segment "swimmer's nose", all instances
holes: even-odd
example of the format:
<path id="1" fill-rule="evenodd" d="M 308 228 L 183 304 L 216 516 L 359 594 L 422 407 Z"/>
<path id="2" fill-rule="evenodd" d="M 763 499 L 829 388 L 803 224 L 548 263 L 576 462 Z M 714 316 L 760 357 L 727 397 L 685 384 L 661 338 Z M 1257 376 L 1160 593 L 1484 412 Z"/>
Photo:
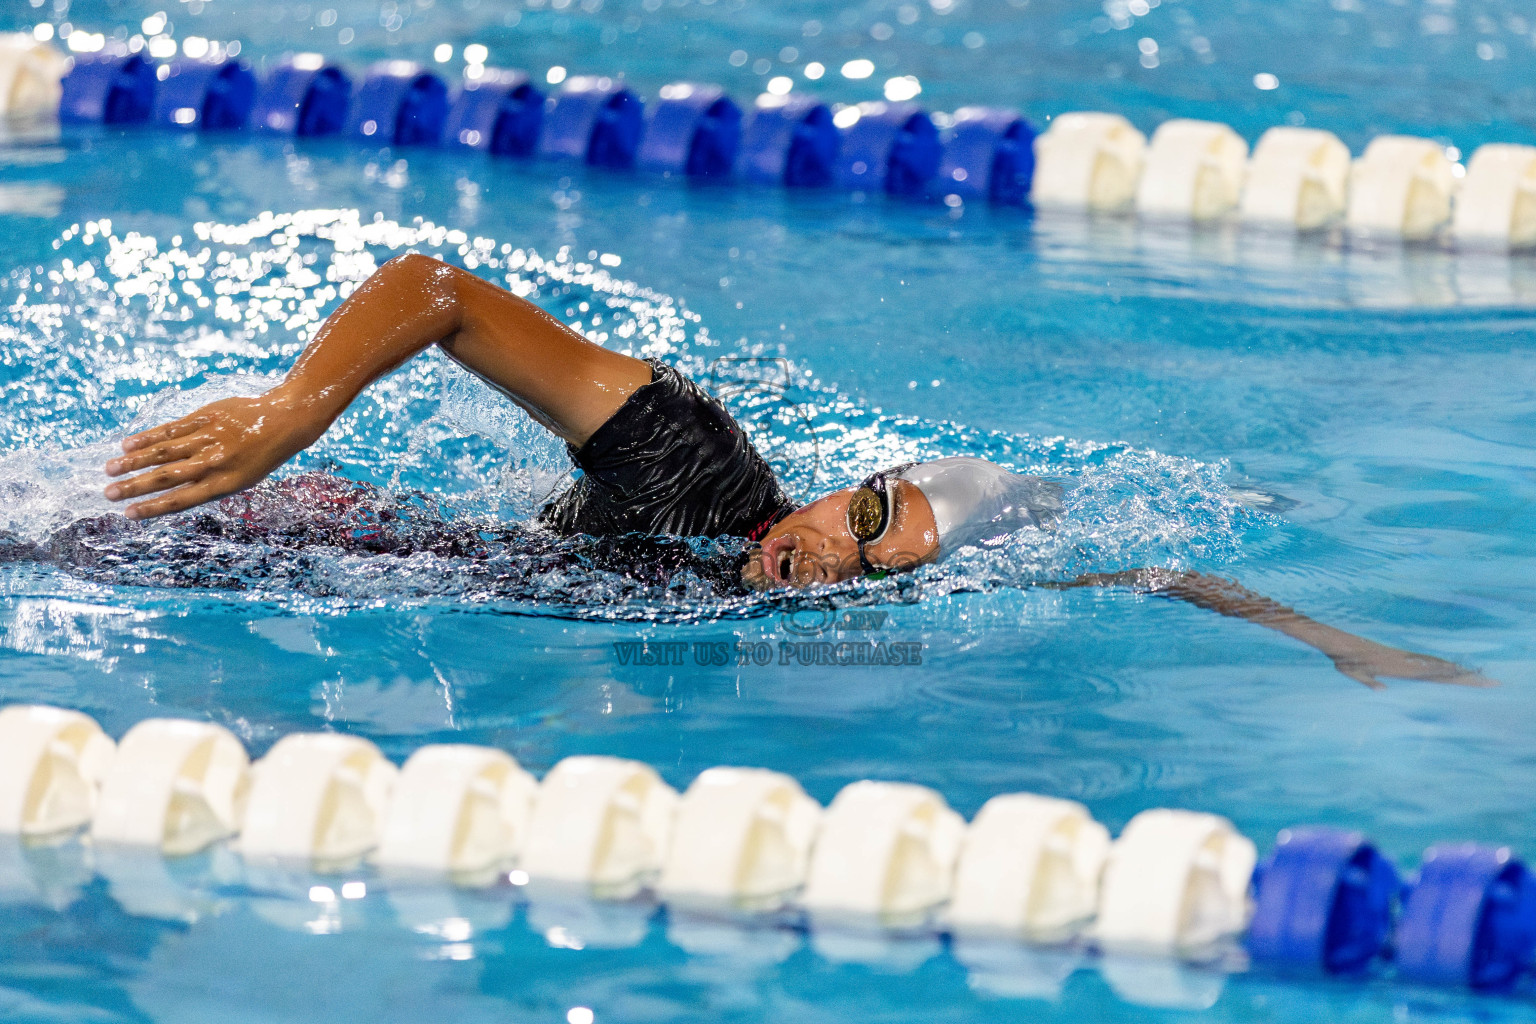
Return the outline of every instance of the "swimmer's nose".
<path id="1" fill-rule="evenodd" d="M 825 538 L 812 549 L 798 548 L 794 554 L 794 577 L 792 582 L 799 587 L 817 583 L 827 583 L 836 582 L 841 578 L 841 574 L 837 569 L 838 563 L 834 544 L 831 551 Z"/>
<path id="2" fill-rule="evenodd" d="M 818 551 L 818 562 L 821 567 L 826 582 L 837 582 L 859 574 L 850 567 L 857 566 L 857 541 L 847 534 L 846 539 L 827 536 L 823 538 Z"/>

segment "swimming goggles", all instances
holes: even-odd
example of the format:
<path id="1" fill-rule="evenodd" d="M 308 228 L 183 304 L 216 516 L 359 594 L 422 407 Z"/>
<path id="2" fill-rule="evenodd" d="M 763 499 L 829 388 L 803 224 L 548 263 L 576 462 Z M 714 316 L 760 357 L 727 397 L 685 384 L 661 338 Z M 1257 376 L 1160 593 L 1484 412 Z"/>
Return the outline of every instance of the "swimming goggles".
<path id="1" fill-rule="evenodd" d="M 849 531 L 857 541 L 857 551 L 862 571 L 867 575 L 884 574 L 889 568 L 876 566 L 868 560 L 865 548 L 867 544 L 879 541 L 889 529 L 893 518 L 893 491 L 888 487 L 884 473 L 875 473 L 864 481 L 850 499 L 847 516 Z"/>

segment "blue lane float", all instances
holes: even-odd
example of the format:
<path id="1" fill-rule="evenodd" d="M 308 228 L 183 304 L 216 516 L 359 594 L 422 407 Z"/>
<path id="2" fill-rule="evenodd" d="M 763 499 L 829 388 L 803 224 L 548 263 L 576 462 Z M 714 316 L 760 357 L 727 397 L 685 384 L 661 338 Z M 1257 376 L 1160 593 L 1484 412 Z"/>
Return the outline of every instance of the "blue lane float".
<path id="1" fill-rule="evenodd" d="M 1023 205 L 1027 200 L 1034 173 L 1034 128 L 1015 110 L 966 106 L 955 112 L 953 125 L 945 141 L 935 189 L 943 195 L 956 194 L 967 199 L 982 199 L 1001 205 Z"/>
<path id="2" fill-rule="evenodd" d="M 478 79 L 467 80 L 451 104 L 443 131 L 443 141 L 445 145 L 481 150 L 497 156 L 530 157 L 536 152 L 544 117 L 545 95 L 532 84 L 527 74 L 518 70 L 487 69 Z"/>
<path id="3" fill-rule="evenodd" d="M 326 61 L 319 54 L 298 54 L 283 58 L 270 72 L 259 91 L 250 122 L 257 128 L 277 133 L 305 137 L 330 135 L 339 132 L 345 123 L 352 91 L 351 80 L 340 68 Z"/>
<path id="4" fill-rule="evenodd" d="M 214 131 L 245 128 L 254 104 L 257 84 L 254 74 L 244 62 L 225 58 L 207 59 L 177 58 L 168 64 L 156 90 L 153 117 L 155 123 L 170 127 Z"/>
<path id="5" fill-rule="evenodd" d="M 1398 872 L 1361 833 L 1325 828 L 1298 828 L 1281 831 L 1274 849 L 1255 874 L 1255 909 L 1246 944 L 1254 961 L 1272 968 L 1331 974 L 1351 974 L 1363 971 L 1382 950 L 1390 930 L 1394 905 L 1401 889 Z"/>
<path id="6" fill-rule="evenodd" d="M 643 105 L 639 98 L 620 81 L 599 76 L 578 76 L 568 79 L 549 104 L 539 148 L 540 156 L 558 159 L 579 159 L 592 166 L 611 168 L 633 167 L 643 128 Z"/>
<path id="7" fill-rule="evenodd" d="M 1406 980 L 1445 985 L 1465 985 L 1486 991 L 1509 988 L 1530 963 L 1536 950 L 1536 877 L 1506 848 L 1493 848 L 1467 843 L 1433 846 L 1425 853 L 1418 877 L 1407 897 L 1395 936 L 1398 975 Z"/>
<path id="8" fill-rule="evenodd" d="M 942 152 L 938 131 L 925 111 L 914 103 L 862 103 L 856 108 L 858 116 L 843 128 L 837 178 L 839 184 L 850 189 L 908 197 L 923 196 L 938 173 Z"/>
<path id="9" fill-rule="evenodd" d="M 441 138 L 448 111 L 448 89 L 442 79 L 412 61 L 386 60 L 374 64 L 357 90 L 348 114 L 347 133 L 355 138 L 377 144 L 407 146 L 435 146 Z"/>
<path id="10" fill-rule="evenodd" d="M 100 124 L 127 124 L 147 121 L 153 111 L 157 82 L 157 67 L 141 54 L 104 50 L 96 53 L 75 55 L 73 67 L 61 82 L 60 120 L 66 122 Z"/>
<path id="11" fill-rule="evenodd" d="M 594 166 L 621 169 L 634 167 L 697 178 L 731 177 L 794 188 L 843 187 L 907 197 L 956 194 L 1007 204 L 1025 203 L 1032 182 L 1034 130 L 1016 111 L 962 108 L 946 145 L 927 113 L 913 103 L 866 103 L 837 115 L 813 96 L 762 94 L 747 115 L 719 86 L 690 83 L 667 85 L 651 110 L 620 80 L 597 76 L 574 76 L 548 101 L 522 71 L 487 70 L 451 93 L 443 80 L 412 61 L 384 61 L 374 65 L 355 94 L 350 76 L 318 53 L 291 54 L 277 62 L 262 82 L 239 60 L 175 60 L 157 86 L 154 65 L 135 55 L 105 53 L 78 57 L 75 72 L 65 79 L 63 120 L 112 124 L 153 118 L 167 126 L 225 130 L 244 126 L 294 136 L 326 136 L 345 130 L 355 138 L 392 145 L 449 145 L 508 156 L 577 159 Z"/>
<path id="12" fill-rule="evenodd" d="M 662 87 L 658 101 L 650 106 L 636 163 L 643 169 L 671 175 L 680 174 L 695 178 L 722 178 L 731 175 L 740 146 L 742 113 L 740 109 L 718 86 L 678 83 Z"/>
<path id="13" fill-rule="evenodd" d="M 834 181 L 840 140 L 831 109 L 813 96 L 781 96 L 765 94 L 759 97 L 745 125 L 742 142 L 741 173 L 748 181 L 794 188 L 817 188 L 829 186 Z"/>

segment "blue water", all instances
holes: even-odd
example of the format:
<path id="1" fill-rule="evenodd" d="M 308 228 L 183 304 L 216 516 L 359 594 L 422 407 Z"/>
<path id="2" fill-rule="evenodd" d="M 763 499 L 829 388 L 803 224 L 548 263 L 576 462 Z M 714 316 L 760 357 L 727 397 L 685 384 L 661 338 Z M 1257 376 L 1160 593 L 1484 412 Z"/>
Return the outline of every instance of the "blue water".
<path id="1" fill-rule="evenodd" d="M 78 706 L 116 735 L 150 714 L 208 718 L 234 729 L 257 755 L 287 731 L 332 728 L 368 736 L 398 761 L 426 741 L 498 745 L 537 773 L 572 753 L 643 759 L 679 789 L 711 764 L 756 764 L 792 773 L 821 801 L 863 776 L 923 782 L 969 815 L 991 794 L 1022 789 L 1078 799 L 1114 830 L 1147 806 L 1183 806 L 1225 814 L 1266 850 L 1279 827 L 1305 822 L 1361 826 L 1406 865 L 1431 841 L 1471 838 L 1536 852 L 1533 619 L 1536 363 L 1526 344 L 1536 306 L 1536 261 L 1164 229 L 842 195 L 795 195 L 425 152 L 126 130 L 0 145 L 0 529 L 9 545 L 55 543 L 54 554 L 0 562 L 0 699 Z M 609 572 L 530 571 L 510 550 L 488 560 L 422 552 L 406 558 L 208 538 L 195 520 L 89 531 L 106 509 L 93 468 L 129 426 L 279 374 L 349 281 L 410 246 L 475 267 L 616 347 L 671 359 L 724 392 L 800 497 L 908 457 L 974 452 L 1069 483 L 1069 514 L 1056 534 L 1020 538 L 1002 555 L 792 602 L 724 595 L 696 575 L 638 587 Z M 304 897 L 313 879 L 244 878 L 221 852 L 170 866 L 127 864 L 72 845 L 0 852 L 0 1017 L 32 1021 L 558 1020 L 583 1005 L 600 1021 L 1447 1020 L 1531 1018 L 1527 997 L 1479 998 L 1373 982 L 1327 985 L 1205 970 L 1181 978 L 1183 1010 L 1154 1009 L 1112 968 L 1046 962 L 983 967 L 974 952 L 909 941 L 851 963 L 835 941 L 781 929 L 701 934 L 643 904 L 597 910 L 528 904 L 512 886 L 481 893 L 393 889 L 363 869 L 370 895 L 329 909 Z M 252 60 L 301 44 L 354 63 L 482 42 L 493 64 L 625 74 L 645 92 L 674 77 L 718 81 L 746 99 L 769 77 L 824 62 L 829 100 L 875 99 L 886 77 L 915 74 L 935 110 L 978 101 L 1016 104 L 1038 118 L 1075 107 L 1120 110 L 1146 130 L 1170 114 L 1222 118 L 1249 138 L 1284 120 L 1335 129 L 1355 150 L 1384 130 L 1432 135 L 1468 153 L 1483 141 L 1533 142 L 1533 18 L 1515 3 L 1163 3 L 1139 17 L 1119 3 L 639 3 L 268 3 L 193 0 L 170 9 L 173 35 L 239 40 Z M 494 526 L 524 519 L 567 469 L 560 446 L 440 357 L 426 356 L 380 384 L 286 474 L 331 472 L 412 504 L 421 522 Z M 1343 629 L 1475 666 L 1504 685 L 1484 691 L 1398 681 L 1375 693 L 1339 675 L 1323 656 L 1257 627 L 1131 592 L 1052 591 L 1032 584 L 1147 563 L 1220 572 Z M 922 644 L 920 667 L 626 666 L 612 645 L 636 640 L 780 643 L 848 605 L 884 612 L 879 639 Z M 0 28 L 50 22 L 130 35 L 158 8 L 144 3 L 15 4 L 0 14 Z M 848 82 L 836 70 L 855 56 L 877 61 L 874 78 Z M 1157 41 L 1157 67 L 1143 67 L 1139 39 Z"/>

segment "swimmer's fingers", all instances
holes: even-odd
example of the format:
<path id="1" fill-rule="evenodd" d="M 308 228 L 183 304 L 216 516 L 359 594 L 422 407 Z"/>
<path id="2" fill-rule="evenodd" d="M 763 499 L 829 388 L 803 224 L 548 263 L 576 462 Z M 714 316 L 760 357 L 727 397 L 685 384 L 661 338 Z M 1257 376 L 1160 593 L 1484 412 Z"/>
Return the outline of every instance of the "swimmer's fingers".
<path id="1" fill-rule="evenodd" d="M 1489 678 L 1476 671 L 1443 659 L 1411 652 L 1404 652 L 1406 656 L 1400 670 L 1402 678 L 1473 687 L 1492 687 L 1500 685 L 1497 681 Z"/>
<path id="2" fill-rule="evenodd" d="M 104 468 L 107 475 L 118 476 L 155 466 L 186 459 L 198 452 L 210 442 L 208 438 L 195 434 L 168 441 L 164 441 L 147 448 L 143 448 L 108 461 Z"/>
<path id="3" fill-rule="evenodd" d="M 129 436 L 122 441 L 123 452 L 133 452 L 159 444 L 165 441 L 191 434 L 199 430 L 210 422 L 210 418 L 202 409 L 189 415 Z"/>
<path id="4" fill-rule="evenodd" d="M 1369 648 L 1331 654 L 1337 669 L 1345 675 L 1374 689 L 1385 688 L 1379 677 L 1414 680 L 1473 687 L 1491 687 L 1499 685 L 1497 681 L 1447 660 L 1377 644 L 1370 644 Z"/>
<path id="5" fill-rule="evenodd" d="M 157 468 L 109 485 L 104 492 L 109 500 L 118 501 L 162 491 L 201 480 L 213 472 L 222 461 L 222 449 L 218 446 L 211 446 L 194 457 L 182 460 L 172 465 Z"/>

